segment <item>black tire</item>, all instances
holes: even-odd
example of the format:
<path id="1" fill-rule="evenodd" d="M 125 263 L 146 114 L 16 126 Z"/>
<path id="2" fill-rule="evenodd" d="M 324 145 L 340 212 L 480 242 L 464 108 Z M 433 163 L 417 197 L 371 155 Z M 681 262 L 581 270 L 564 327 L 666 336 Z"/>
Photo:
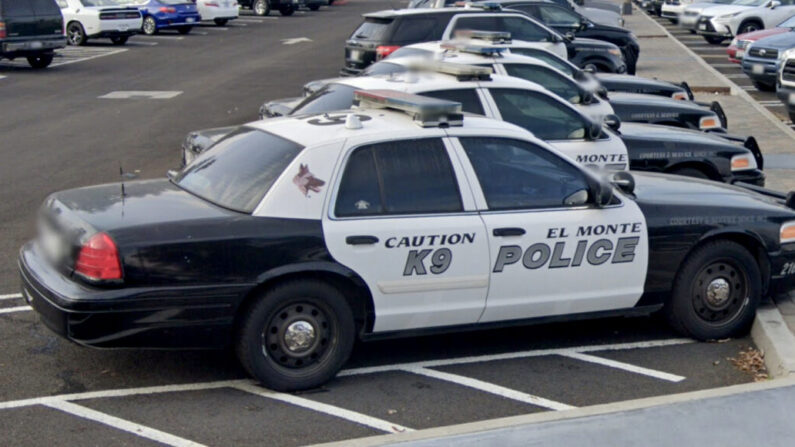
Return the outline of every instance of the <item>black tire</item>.
<path id="1" fill-rule="evenodd" d="M 255 15 L 261 16 L 265 16 L 269 15 L 270 11 L 270 7 L 269 0 L 256 0 L 252 5 L 252 10 Z"/>
<path id="2" fill-rule="evenodd" d="M 763 25 L 757 22 L 753 21 L 749 21 L 741 24 L 738 30 L 737 35 L 743 34 L 760 30 L 764 29 Z"/>
<path id="3" fill-rule="evenodd" d="M 788 111 L 788 114 L 791 122 L 794 123 L 795 123 L 795 111 Z"/>
<path id="4" fill-rule="evenodd" d="M 214 23 L 218 26 L 223 26 L 227 24 L 228 23 L 228 19 L 214 19 Z"/>
<path id="5" fill-rule="evenodd" d="M 295 8 L 291 5 L 287 5 L 279 7 L 279 11 L 282 16 L 290 16 L 295 12 Z"/>
<path id="6" fill-rule="evenodd" d="M 776 85 L 774 84 L 763 83 L 758 81 L 753 80 L 752 82 L 755 88 L 761 91 L 770 92 L 775 92 L 776 90 Z"/>
<path id="7" fill-rule="evenodd" d="M 49 66 L 52 62 L 54 57 L 54 53 L 42 53 L 34 55 L 27 56 L 27 60 L 30 66 L 35 69 L 43 69 Z"/>
<path id="8" fill-rule="evenodd" d="M 693 178 L 697 178 L 701 179 L 710 180 L 711 178 L 707 173 L 697 168 L 691 167 L 683 168 L 676 169 L 670 172 L 671 174 L 685 176 Z"/>
<path id="9" fill-rule="evenodd" d="M 320 280 L 301 280 L 281 284 L 264 293 L 254 304 L 245 310 L 236 337 L 236 350 L 238 358 L 246 371 L 263 385 L 276 391 L 293 391 L 318 387 L 334 377 L 348 359 L 354 343 L 355 327 L 351 310 L 343 294 L 337 289 Z M 313 338 L 300 338 L 301 333 L 297 332 L 297 339 L 290 340 L 286 335 L 287 330 L 300 322 L 312 327 Z M 290 341 L 310 346 L 299 346 L 294 349 L 289 346 Z"/>
<path id="10" fill-rule="evenodd" d="M 154 35 L 158 33 L 158 31 L 155 19 L 150 16 L 144 18 L 142 25 L 142 32 L 147 35 Z"/>
<path id="11" fill-rule="evenodd" d="M 714 45 L 718 45 L 722 43 L 725 39 L 725 38 L 714 36 L 703 36 L 705 40 L 709 43 Z"/>
<path id="12" fill-rule="evenodd" d="M 320 5 L 318 4 L 311 4 L 306 7 L 312 11 L 316 11 L 320 9 Z"/>
<path id="13" fill-rule="evenodd" d="M 671 298 L 667 305 L 666 314 L 672 326 L 685 335 L 701 340 L 723 339 L 743 334 L 750 328 L 761 296 L 762 283 L 760 270 L 756 260 L 742 245 L 726 240 L 720 240 L 705 244 L 692 252 L 682 265 L 676 277 Z M 711 287 L 715 287 L 712 294 L 707 293 Z"/>
<path id="14" fill-rule="evenodd" d="M 180 34 L 185 35 L 189 34 L 192 29 L 192 26 L 180 26 L 182 27 L 178 27 L 177 30 L 179 33 Z"/>
<path id="15" fill-rule="evenodd" d="M 110 39 L 114 45 L 125 45 L 129 38 L 129 36 L 114 36 L 110 38 Z"/>
<path id="16" fill-rule="evenodd" d="M 87 40 L 85 32 L 81 24 L 77 22 L 70 22 L 67 27 L 67 43 L 71 45 L 78 46 L 84 46 Z"/>

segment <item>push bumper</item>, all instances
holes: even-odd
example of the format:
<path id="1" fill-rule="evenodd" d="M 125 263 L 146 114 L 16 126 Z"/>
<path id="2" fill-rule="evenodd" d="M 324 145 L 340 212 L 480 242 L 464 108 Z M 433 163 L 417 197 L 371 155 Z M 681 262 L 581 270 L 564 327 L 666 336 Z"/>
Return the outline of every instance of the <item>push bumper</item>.
<path id="1" fill-rule="evenodd" d="M 235 309 L 251 286 L 213 286 L 170 288 L 128 288 L 100 289 L 82 285 L 53 268 L 43 257 L 32 241 L 21 248 L 18 262 L 21 278 L 23 297 L 41 317 L 41 321 L 56 334 L 81 345 L 99 348 L 146 348 L 169 349 L 192 348 L 220 348 L 229 344 Z"/>
<path id="2" fill-rule="evenodd" d="M 795 289 L 795 244 L 790 243 L 783 246 L 780 251 L 773 253 L 769 253 L 769 257 L 771 262 L 771 270 L 770 293 L 775 294 L 786 293 Z"/>

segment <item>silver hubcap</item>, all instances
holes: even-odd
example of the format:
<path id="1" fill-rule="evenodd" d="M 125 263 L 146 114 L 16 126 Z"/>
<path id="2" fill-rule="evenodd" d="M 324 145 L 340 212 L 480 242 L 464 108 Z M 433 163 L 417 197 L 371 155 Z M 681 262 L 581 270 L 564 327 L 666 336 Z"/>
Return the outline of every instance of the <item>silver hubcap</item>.
<path id="1" fill-rule="evenodd" d="M 144 26 L 144 31 L 148 34 L 152 34 L 156 26 L 153 20 L 149 19 L 145 21 Z"/>
<path id="2" fill-rule="evenodd" d="M 265 10 L 265 4 L 262 2 L 257 2 L 255 9 L 258 14 L 264 14 Z"/>
<path id="3" fill-rule="evenodd" d="M 730 298 L 730 286 L 728 281 L 722 278 L 718 278 L 711 281 L 707 287 L 706 299 L 710 304 L 717 307 L 722 305 Z"/>
<path id="4" fill-rule="evenodd" d="M 79 44 L 82 39 L 80 31 L 76 28 L 74 27 L 70 30 L 69 37 L 70 35 L 70 40 L 72 44 Z"/>
<path id="5" fill-rule="evenodd" d="M 284 336 L 284 341 L 286 348 L 292 352 L 302 352 L 307 350 L 313 346 L 316 339 L 315 330 L 313 326 L 308 322 L 303 320 L 299 320 L 290 324 L 285 331 Z"/>

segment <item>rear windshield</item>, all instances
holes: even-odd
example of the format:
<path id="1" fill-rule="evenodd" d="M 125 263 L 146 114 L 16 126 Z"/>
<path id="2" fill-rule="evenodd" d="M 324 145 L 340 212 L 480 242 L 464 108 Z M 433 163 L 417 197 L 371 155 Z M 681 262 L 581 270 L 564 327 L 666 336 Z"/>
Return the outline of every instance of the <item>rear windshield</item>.
<path id="1" fill-rule="evenodd" d="M 437 19 L 431 16 L 425 17 L 405 17 L 399 21 L 394 34 L 390 39 L 391 43 L 402 45 L 406 45 L 414 43 L 436 40 L 442 36 L 435 36 L 437 28 Z"/>
<path id="2" fill-rule="evenodd" d="M 246 213 L 252 213 L 271 186 L 303 148 L 296 143 L 259 130 L 243 127 L 221 140 L 199 156 L 182 171 L 174 180 L 177 185 L 189 192 L 208 201 L 229 209 Z"/>
<path id="3" fill-rule="evenodd" d="M 369 18 L 365 18 L 365 20 L 353 33 L 350 38 L 352 39 L 370 41 L 383 41 L 389 29 L 389 25 L 392 23 L 393 19 Z"/>
<path id="4" fill-rule="evenodd" d="M 352 105 L 355 88 L 347 85 L 339 84 L 328 84 L 302 101 L 290 114 L 292 115 L 307 114 L 324 113 L 337 110 L 349 109 Z"/>

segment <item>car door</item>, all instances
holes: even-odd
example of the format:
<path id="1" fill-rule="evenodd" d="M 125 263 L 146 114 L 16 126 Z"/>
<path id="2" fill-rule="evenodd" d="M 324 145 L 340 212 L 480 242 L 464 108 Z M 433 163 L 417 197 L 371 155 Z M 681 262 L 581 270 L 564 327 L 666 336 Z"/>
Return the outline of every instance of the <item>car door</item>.
<path id="1" fill-rule="evenodd" d="M 347 142 L 346 154 L 335 179 L 335 188 L 323 224 L 327 247 L 335 260 L 357 273 L 369 287 L 375 307 L 375 332 L 475 323 L 484 310 L 489 276 L 488 243 L 483 223 L 475 208 L 471 191 L 460 171 L 460 161 L 451 157 L 441 129 L 438 137 L 418 139 L 407 138 L 375 143 L 353 140 Z"/>
<path id="2" fill-rule="evenodd" d="M 770 28 L 774 27 L 780 23 L 795 15 L 795 0 L 779 0 L 782 4 L 774 9 L 769 9 L 767 13 L 761 15 L 764 20 L 764 28 Z"/>
<path id="3" fill-rule="evenodd" d="M 570 9 L 561 7 L 550 3 L 551 4 L 516 5 L 511 7 L 529 14 L 548 26 L 563 34 L 570 33 L 575 33 L 580 30 L 581 24 L 581 17 Z"/>
<path id="4" fill-rule="evenodd" d="M 490 137 L 461 137 L 455 142 L 468 172 L 474 172 L 477 200 L 490 242 L 491 274 L 486 309 L 479 322 L 488 322 L 631 308 L 637 303 L 643 292 L 648 262 L 648 237 L 645 219 L 639 207 L 631 200 L 618 196 L 607 206 L 596 207 L 593 180 L 571 162 L 535 144 L 524 140 Z"/>
<path id="5" fill-rule="evenodd" d="M 542 48 L 566 58 L 567 54 L 566 46 L 559 38 L 552 29 L 548 29 L 526 17 L 518 15 L 496 14 L 469 14 L 465 15 L 457 15 L 452 18 L 443 36 L 442 40 L 452 39 L 456 30 L 507 31 L 511 33 L 512 39 L 529 42 L 539 42 Z"/>
<path id="6" fill-rule="evenodd" d="M 585 166 L 618 170 L 628 169 L 628 157 L 626 147 L 619 137 L 604 129 L 598 137 L 590 136 L 593 122 L 569 105 L 549 94 L 537 91 L 514 88 L 489 87 L 484 83 L 485 90 L 484 94 L 488 97 L 493 116 L 527 129 L 540 139 L 545 141 Z"/>

